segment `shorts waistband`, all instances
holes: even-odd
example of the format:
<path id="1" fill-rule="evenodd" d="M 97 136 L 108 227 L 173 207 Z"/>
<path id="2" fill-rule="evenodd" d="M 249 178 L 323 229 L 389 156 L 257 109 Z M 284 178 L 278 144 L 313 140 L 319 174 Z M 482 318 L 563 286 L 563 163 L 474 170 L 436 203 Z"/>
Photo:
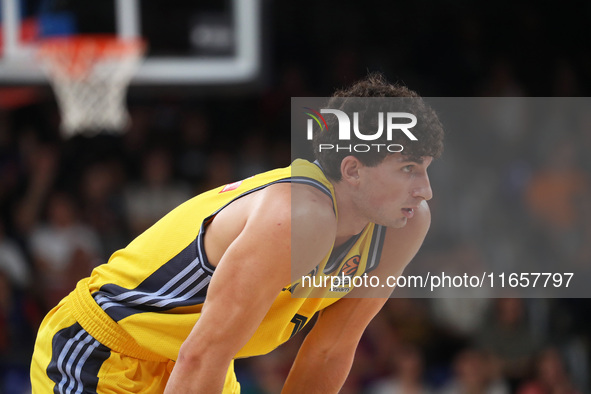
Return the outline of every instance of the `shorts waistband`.
<path id="1" fill-rule="evenodd" d="M 103 311 L 90 294 L 87 279 L 79 280 L 75 290 L 68 297 L 72 306 L 73 316 L 84 329 L 93 337 L 103 344 L 116 352 L 135 358 L 148 361 L 167 362 L 168 359 L 140 346 L 136 341 Z"/>

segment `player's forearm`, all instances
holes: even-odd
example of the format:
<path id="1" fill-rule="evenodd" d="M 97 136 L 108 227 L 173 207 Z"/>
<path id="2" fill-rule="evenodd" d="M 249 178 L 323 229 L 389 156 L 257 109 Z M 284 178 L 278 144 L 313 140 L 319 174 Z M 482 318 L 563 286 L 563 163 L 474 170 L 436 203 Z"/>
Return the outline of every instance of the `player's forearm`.
<path id="1" fill-rule="evenodd" d="M 338 393 L 343 385 L 350 371 L 354 356 L 354 349 L 347 351 L 338 351 L 329 352 L 316 349 L 312 349 L 304 343 L 298 354 L 286 381 L 281 394 L 295 394 L 299 393 L 312 394 L 317 394 Z"/>

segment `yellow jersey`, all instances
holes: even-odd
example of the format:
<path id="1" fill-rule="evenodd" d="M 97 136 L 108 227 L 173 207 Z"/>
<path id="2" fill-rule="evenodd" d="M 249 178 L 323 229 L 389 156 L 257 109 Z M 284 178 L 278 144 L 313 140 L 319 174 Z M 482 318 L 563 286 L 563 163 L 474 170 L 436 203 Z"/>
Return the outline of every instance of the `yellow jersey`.
<path id="1" fill-rule="evenodd" d="M 107 263 L 95 268 L 90 277 L 82 280 L 71 296 L 75 317 L 84 329 L 106 346 L 141 359 L 176 360 L 180 347 L 199 318 L 207 294 L 208 286 L 215 269 L 208 261 L 204 248 L 203 237 L 209 223 L 220 211 L 237 199 L 273 184 L 288 182 L 308 185 L 320 190 L 332 199 L 334 211 L 338 218 L 334 189 L 318 165 L 304 160 L 295 160 L 290 167 L 270 171 L 200 194 L 179 206 L 130 243 L 127 247 L 114 253 Z M 315 290 L 301 279 L 287 285 L 277 297 L 253 336 L 237 354 L 236 358 L 248 357 L 267 353 L 286 341 L 305 326 L 316 312 L 334 303 L 351 291 L 351 283 L 332 282 L 325 290 L 322 297 L 310 298 L 302 297 L 301 292 L 307 284 L 309 293 Z M 308 276 L 317 280 L 329 276 L 360 276 L 376 267 L 379 261 L 386 228 L 370 223 L 362 232 L 328 254 Z M 300 291 L 297 297 L 292 294 L 296 288 Z"/>

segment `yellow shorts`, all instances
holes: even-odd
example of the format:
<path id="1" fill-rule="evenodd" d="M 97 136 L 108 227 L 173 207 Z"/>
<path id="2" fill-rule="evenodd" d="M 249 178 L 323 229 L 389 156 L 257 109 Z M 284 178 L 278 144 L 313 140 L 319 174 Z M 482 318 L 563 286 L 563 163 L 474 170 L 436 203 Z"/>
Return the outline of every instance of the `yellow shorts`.
<path id="1" fill-rule="evenodd" d="M 58 304 L 45 318 L 38 333 L 31 365 L 32 394 L 64 393 L 163 393 L 174 365 L 174 361 L 150 355 L 146 357 L 133 357 L 144 353 L 134 351 L 126 352 L 119 343 L 115 345 L 117 351 L 96 339 L 102 337 L 100 329 L 85 319 L 78 319 L 73 293 Z M 236 379 L 232 362 L 227 373 L 223 393 L 235 394 L 240 392 L 240 387 Z"/>

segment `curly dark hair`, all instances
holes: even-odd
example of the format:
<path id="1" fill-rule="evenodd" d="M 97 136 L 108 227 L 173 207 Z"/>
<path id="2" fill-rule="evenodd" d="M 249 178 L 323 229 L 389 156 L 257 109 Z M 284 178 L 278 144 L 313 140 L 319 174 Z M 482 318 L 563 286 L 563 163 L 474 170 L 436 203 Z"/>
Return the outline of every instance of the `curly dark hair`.
<path id="1" fill-rule="evenodd" d="M 429 156 L 437 159 L 443 152 L 443 128 L 436 114 L 423 100 L 417 93 L 402 85 L 389 83 L 381 73 L 373 73 L 348 88 L 336 91 L 327 103 L 327 108 L 338 109 L 348 114 L 350 119 L 353 119 L 352 114 L 357 111 L 359 118 L 359 129 L 370 130 L 378 130 L 377 112 L 390 112 L 394 105 L 397 111 L 413 113 L 417 119 L 417 123 L 411 130 L 412 134 L 416 136 L 417 141 L 411 141 L 403 132 L 393 133 L 391 140 L 386 141 L 386 132 L 382 133 L 382 137 L 372 143 L 400 144 L 404 147 L 402 154 L 417 162 L 420 157 Z M 374 150 L 367 152 L 357 152 L 344 149 L 326 150 L 319 150 L 320 144 L 327 144 L 338 145 L 338 123 L 335 116 L 326 116 L 327 131 L 318 131 L 314 133 L 313 143 L 315 157 L 318 161 L 329 178 L 337 182 L 341 180 L 341 163 L 344 158 L 351 155 L 357 157 L 365 166 L 376 166 L 384 160 L 389 153 L 386 149 Z M 352 132 L 350 144 L 367 144 L 367 141 L 359 140 Z M 357 98 L 389 98 L 382 100 L 361 100 Z M 392 98 L 398 98 L 393 104 Z"/>

